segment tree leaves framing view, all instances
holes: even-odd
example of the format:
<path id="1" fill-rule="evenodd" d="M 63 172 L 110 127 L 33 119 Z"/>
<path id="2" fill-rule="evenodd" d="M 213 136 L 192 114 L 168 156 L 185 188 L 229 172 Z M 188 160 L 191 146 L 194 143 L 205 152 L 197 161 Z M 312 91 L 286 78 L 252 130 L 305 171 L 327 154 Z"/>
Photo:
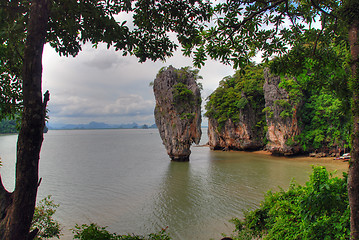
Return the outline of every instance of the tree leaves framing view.
<path id="1" fill-rule="evenodd" d="M 0 239 L 33 239 L 37 231 L 29 231 L 34 211 L 38 184 L 38 166 L 46 115 L 46 106 L 50 96 L 48 92 L 42 94 L 42 55 L 44 44 L 48 43 L 62 56 L 76 56 L 81 50 L 81 45 L 87 42 L 96 47 L 101 42 L 120 51 L 122 55 L 134 55 L 142 62 L 149 60 L 166 60 L 178 46 L 170 37 L 169 33 L 175 33 L 179 43 L 183 48 L 184 55 L 193 57 L 193 62 L 196 67 L 203 66 L 208 58 L 214 59 L 226 64 L 232 64 L 234 68 L 243 68 L 260 52 L 264 61 L 275 60 L 271 67 L 273 72 L 279 74 L 314 76 L 316 82 L 336 86 L 338 93 L 349 89 L 351 96 L 351 107 L 353 122 L 350 167 L 348 181 L 348 194 L 351 211 L 351 239 L 359 239 L 359 95 L 358 63 L 359 47 L 358 37 L 359 15 L 359 0 L 338 0 L 299 0 L 223 1 L 213 2 L 189 0 L 182 1 L 128 0 L 119 1 L 73 0 L 7 0 L 0 3 L 0 50 L 1 86 L 0 117 L 14 116 L 21 111 L 21 124 L 18 140 L 15 191 L 7 192 L 1 183 L 0 190 L 1 210 L 0 227 Z M 132 14 L 133 22 L 117 20 L 120 13 Z M 331 72 L 327 65 L 340 62 L 342 71 Z M 327 74 L 323 74 L 323 69 L 332 74 L 340 74 L 328 80 Z M 344 56 L 338 53 L 339 48 L 348 53 Z"/>

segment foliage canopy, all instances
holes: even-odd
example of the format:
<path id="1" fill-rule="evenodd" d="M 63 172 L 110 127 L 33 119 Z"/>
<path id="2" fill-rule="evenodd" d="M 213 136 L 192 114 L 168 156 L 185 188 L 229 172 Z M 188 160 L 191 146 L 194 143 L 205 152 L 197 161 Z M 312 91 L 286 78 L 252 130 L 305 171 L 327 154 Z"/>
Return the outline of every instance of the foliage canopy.
<path id="1" fill-rule="evenodd" d="M 304 150 L 332 148 L 338 147 L 342 149 L 350 147 L 350 137 L 352 122 L 350 107 L 350 99 L 353 95 L 349 89 L 350 71 L 348 63 L 349 53 L 347 44 L 343 41 L 339 42 L 333 43 L 325 47 L 321 46 L 317 46 L 317 53 L 320 53 L 320 59 L 314 58 L 311 54 L 312 49 L 308 46 L 299 46 L 295 47 L 287 54 L 270 62 L 272 71 L 282 76 L 280 87 L 287 90 L 289 97 L 292 102 L 301 106 L 298 113 L 301 132 L 297 140 L 302 146 Z M 285 75 L 294 76 L 294 78 L 286 78 Z"/>
<path id="2" fill-rule="evenodd" d="M 45 40 L 39 37 L 39 42 L 32 45 L 40 46 L 47 42 L 62 55 L 76 55 L 81 49 L 81 44 L 89 42 L 95 46 L 102 42 L 119 50 L 123 50 L 123 54 L 134 54 L 140 61 L 162 59 L 170 55 L 177 45 L 170 39 L 168 32 L 176 32 L 179 42 L 184 46 L 186 55 L 194 54 L 194 63 L 200 67 L 208 56 L 227 64 L 232 62 L 235 68 L 244 66 L 258 51 L 262 51 L 264 59 L 287 52 L 289 46 L 298 49 L 305 44 L 309 44 L 313 59 L 318 59 L 318 45 L 322 49 L 345 40 L 350 28 L 357 31 L 359 18 L 359 3 L 355 0 L 340 1 L 336 0 L 315 1 L 311 0 L 297 1 L 279 0 L 257 1 L 231 1 L 221 2 L 210 9 L 209 3 L 195 0 L 155 1 L 140 0 L 104 1 L 51 0 L 33 3 L 50 3 L 49 20 L 46 24 L 42 22 L 39 26 L 48 26 Z M 41 95 L 41 77 L 36 79 L 22 72 L 22 62 L 31 63 L 23 53 L 28 30 L 35 26 L 30 20 L 29 7 L 37 5 L 24 0 L 10 0 L 0 2 L 0 51 L 5 57 L 0 56 L 1 66 L 1 83 L 11 88 L 1 88 L 0 116 L 15 114 L 22 100 L 21 89 L 22 74 L 29 79 L 24 84 L 28 93 L 33 93 L 29 86 L 36 80 L 36 86 L 40 85 L 40 90 L 29 96 L 29 101 Z M 42 141 L 41 131 L 29 131 L 29 126 L 35 126 L 35 130 L 41 130 L 43 124 L 36 124 L 36 120 L 43 121 L 31 116 L 42 114 L 30 114 L 41 109 L 42 101 L 35 106 L 31 105 L 23 107 L 29 110 L 23 119 L 30 124 L 24 124 L 19 139 L 20 146 L 23 151 L 19 153 L 17 173 L 26 180 L 18 183 L 17 186 L 27 186 L 36 192 L 37 177 L 30 184 L 30 176 L 36 176 L 38 159 Z M 349 35 L 349 42 L 352 49 L 350 62 L 352 75 L 349 88 L 353 93 L 352 104 L 353 120 L 356 124 L 359 119 L 359 78 L 356 70 L 358 66 L 358 34 Z M 357 203 L 359 184 L 358 164 L 351 164 L 348 193 L 352 203 Z M 359 126 L 354 124 L 352 141 L 353 149 L 353 163 L 359 161 Z M 119 22 L 115 16 L 120 13 L 133 13 L 133 27 L 123 20 Z M 213 12 L 216 19 L 215 25 L 204 32 L 201 23 L 208 20 Z M 15 199 L 13 212 L 28 210 L 26 216 L 32 215 L 31 210 L 16 204 L 27 201 Z M 354 220 L 359 219 L 357 204 L 351 204 Z M 352 230 L 357 240 L 359 237 L 358 224 L 352 222 Z M 17 187 L 15 191 L 15 198 L 29 195 L 25 194 L 17 195 L 23 190 Z M 321 28 L 315 28 L 311 25 L 317 20 L 321 20 Z M 7 212 L 1 212 L 7 219 L 16 222 Z M 36 199 L 32 197 L 29 202 L 30 209 Z M 27 163 L 33 163 L 34 171 Z M 2 190 L 0 194 L 9 194 Z M 21 169 L 29 169 L 21 173 Z"/>
<path id="3" fill-rule="evenodd" d="M 50 5 L 48 27 L 46 37 L 46 43 L 50 44 L 61 56 L 76 56 L 82 49 L 81 45 L 89 43 L 96 47 L 101 43 L 105 43 L 108 48 L 112 46 L 115 50 L 122 51 L 122 55 L 134 55 L 142 62 L 149 60 L 166 60 L 178 46 L 171 37 L 175 33 L 180 44 L 192 44 L 198 41 L 203 22 L 209 21 L 211 12 L 209 3 L 196 0 L 154 1 L 139 0 L 103 1 L 92 0 L 88 1 L 66 0 L 50 0 Z M 0 120 L 6 116 L 14 116 L 22 109 L 22 82 L 24 51 L 29 21 L 30 1 L 22 0 L 8 0 L 0 3 L 0 92 L 1 96 L 0 103 Z"/>
<path id="4" fill-rule="evenodd" d="M 189 56 L 192 52 L 194 55 L 194 61 L 197 66 L 203 65 L 207 57 L 218 60 L 225 64 L 233 64 L 234 68 L 242 68 L 248 64 L 249 60 L 261 52 L 263 60 L 267 60 L 274 56 L 279 56 L 284 55 L 293 47 L 310 46 L 311 56 L 320 57 L 320 52 L 317 52 L 317 45 L 326 46 L 334 41 L 346 40 L 347 36 L 347 15 L 356 8 L 355 1 L 337 1 L 327 0 L 318 2 L 309 0 L 299 1 L 277 0 L 278 1 L 267 0 L 265 1 L 224 1 L 213 5 L 213 16 L 214 24 L 201 33 L 202 40 L 197 43 L 185 45 L 184 53 Z"/>

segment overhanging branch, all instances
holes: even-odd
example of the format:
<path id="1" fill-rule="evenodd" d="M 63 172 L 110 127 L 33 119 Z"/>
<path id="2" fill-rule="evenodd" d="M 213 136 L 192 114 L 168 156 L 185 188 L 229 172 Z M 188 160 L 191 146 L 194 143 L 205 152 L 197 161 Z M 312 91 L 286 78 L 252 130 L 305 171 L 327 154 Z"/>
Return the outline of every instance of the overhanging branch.
<path id="1" fill-rule="evenodd" d="M 237 31 L 248 22 L 252 20 L 253 18 L 262 13 L 267 11 L 268 10 L 275 8 L 277 6 L 282 3 L 287 2 L 287 0 L 277 0 L 279 1 L 269 2 L 272 3 L 272 4 L 258 10 L 259 11 L 253 12 L 248 16 L 245 18 L 238 24 L 231 26 L 232 30 L 232 32 L 228 35 L 229 37 L 227 38 L 231 38 L 235 33 Z"/>
<path id="2" fill-rule="evenodd" d="M 46 117 L 46 110 L 47 104 L 50 99 L 50 94 L 48 90 L 47 90 L 44 95 L 43 106 L 43 110 Z"/>
<path id="3" fill-rule="evenodd" d="M 323 9 L 316 3 L 314 2 L 316 1 L 312 0 L 310 1 L 314 8 L 326 15 L 330 16 L 334 18 L 336 18 L 338 17 L 333 14 L 328 12 L 327 12 Z"/>
<path id="4" fill-rule="evenodd" d="M 326 21 L 326 17 L 324 15 L 322 22 L 322 27 L 319 33 L 318 34 L 314 44 L 313 53 L 313 57 L 316 53 L 316 51 L 319 39 L 323 32 Z"/>
<path id="5" fill-rule="evenodd" d="M 277 1 L 271 2 L 272 4 L 260 9 L 257 11 L 252 13 L 247 17 L 243 19 L 240 23 L 234 26 L 234 31 L 236 31 L 241 27 L 247 23 L 247 22 L 252 20 L 253 18 L 262 13 L 274 8 L 280 4 L 285 2 L 288 0 L 279 0 Z"/>

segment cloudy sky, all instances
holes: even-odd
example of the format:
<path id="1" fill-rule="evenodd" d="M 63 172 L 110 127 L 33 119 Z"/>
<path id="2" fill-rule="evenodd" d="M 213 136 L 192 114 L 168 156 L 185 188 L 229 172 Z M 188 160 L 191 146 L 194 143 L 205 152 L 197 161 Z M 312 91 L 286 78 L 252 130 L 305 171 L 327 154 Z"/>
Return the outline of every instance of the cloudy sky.
<path id="1" fill-rule="evenodd" d="M 177 68 L 192 66 L 191 58 L 183 57 L 180 50 L 165 62 L 152 62 L 138 63 L 138 59 L 132 56 L 123 57 L 121 52 L 117 52 L 102 45 L 95 49 L 88 45 L 83 46 L 83 50 L 76 58 L 70 57 L 61 57 L 47 44 L 44 49 L 43 64 L 43 92 L 50 90 L 49 114 L 50 118 L 49 122 L 53 127 L 62 124 L 85 124 L 92 121 L 103 122 L 110 124 L 123 124 L 135 122 L 139 124 L 154 124 L 154 118 L 153 113 L 155 105 L 154 95 L 149 83 L 153 81 L 157 73 L 162 67 L 171 65 Z M 200 81 L 203 85 L 202 96 L 203 100 L 216 89 L 220 80 L 229 75 L 233 75 L 234 71 L 231 66 L 226 66 L 218 62 L 207 61 L 205 66 L 200 69 L 200 75 L 204 78 Z M 115 18 L 119 21 L 127 21 L 131 29 L 132 14 L 120 14 Z M 205 118 L 202 125 L 208 125 Z"/>
<path id="2" fill-rule="evenodd" d="M 161 67 L 171 65 L 177 68 L 192 66 L 191 58 L 183 57 L 180 50 L 165 62 L 154 62 L 138 63 L 137 59 L 131 56 L 123 57 L 121 53 L 102 46 L 96 49 L 88 45 L 83 46 L 83 50 L 76 58 L 70 57 L 60 57 L 50 46 L 46 45 L 43 58 L 43 91 L 50 90 L 49 114 L 50 118 L 49 124 L 55 126 L 62 124 L 83 124 L 91 121 L 104 122 L 110 124 L 118 124 L 135 122 L 139 124 L 154 124 L 153 112 L 155 104 L 153 92 L 149 84 L 153 80 Z M 205 99 L 218 85 L 219 81 L 225 77 L 234 73 L 234 69 L 217 62 L 210 61 L 199 71 L 204 80 L 200 81 L 203 85 L 202 97 Z M 204 121 L 203 125 L 208 124 Z"/>

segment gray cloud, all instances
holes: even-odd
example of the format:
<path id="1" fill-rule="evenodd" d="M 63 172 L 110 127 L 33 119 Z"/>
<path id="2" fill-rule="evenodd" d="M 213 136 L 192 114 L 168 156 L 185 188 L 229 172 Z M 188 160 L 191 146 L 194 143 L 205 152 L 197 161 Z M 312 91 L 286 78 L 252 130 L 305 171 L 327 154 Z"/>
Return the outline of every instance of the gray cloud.
<path id="1" fill-rule="evenodd" d="M 164 66 L 172 65 L 177 68 L 192 65 L 191 59 L 183 57 L 179 51 L 165 63 L 161 62 L 148 62 L 140 64 L 134 56 L 123 57 L 121 53 L 100 45 L 98 49 L 94 49 L 87 45 L 83 47 L 83 51 L 76 58 L 68 57 L 59 57 L 55 51 L 46 44 L 43 59 L 43 90 L 49 89 L 51 95 L 49 104 L 50 114 L 50 123 L 87 123 L 91 121 L 101 121 L 114 124 L 133 122 L 150 124 L 154 123 L 153 111 L 155 102 L 152 90 L 148 84 L 155 79 L 158 70 Z M 203 78 L 202 83 L 204 87 L 203 95 L 204 99 L 218 86 L 218 82 L 224 77 L 233 74 L 232 68 L 209 60 L 205 67 L 200 70 L 200 74 Z"/>
<path id="2" fill-rule="evenodd" d="M 84 64 L 91 68 L 96 68 L 102 70 L 106 70 L 117 66 L 122 64 L 126 64 L 126 62 L 113 52 L 107 52 L 103 50 L 99 50 L 98 52 L 95 52 L 89 56 L 87 60 L 84 61 Z"/>
<path id="3" fill-rule="evenodd" d="M 69 118 L 82 116 L 83 117 L 96 117 L 100 116 L 104 117 L 109 116 L 130 116 L 145 115 L 152 114 L 155 105 L 154 101 L 149 99 L 145 99 L 141 96 L 133 94 L 118 97 L 115 101 L 111 101 L 108 99 L 100 99 L 86 98 L 77 96 L 73 96 L 65 98 L 59 98 L 55 97 L 52 104 L 49 105 L 50 113 L 55 117 L 60 116 Z"/>

